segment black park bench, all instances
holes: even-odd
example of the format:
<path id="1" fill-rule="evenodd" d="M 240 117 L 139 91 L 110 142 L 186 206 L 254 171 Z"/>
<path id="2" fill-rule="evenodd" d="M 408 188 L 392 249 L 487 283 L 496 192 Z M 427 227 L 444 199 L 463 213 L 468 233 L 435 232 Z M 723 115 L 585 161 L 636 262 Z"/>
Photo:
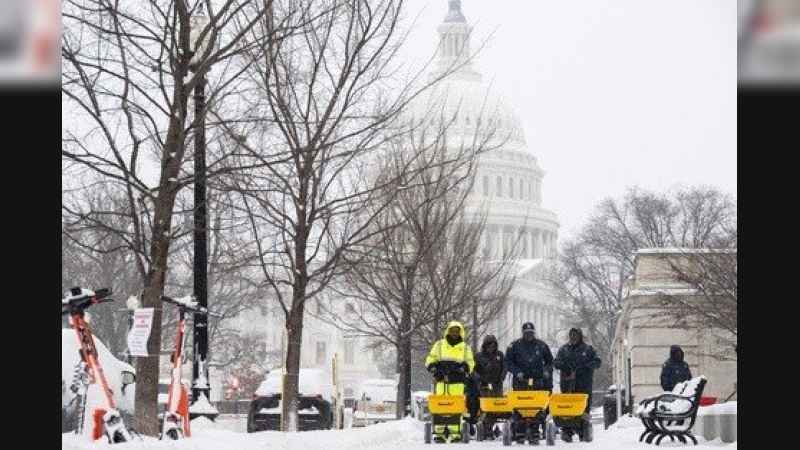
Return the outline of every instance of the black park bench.
<path id="1" fill-rule="evenodd" d="M 690 380 L 677 384 L 673 390 L 649 397 L 641 401 L 635 410 L 635 415 L 640 418 L 645 427 L 645 431 L 640 436 L 639 440 L 648 443 L 654 443 L 658 446 L 664 438 L 669 437 L 673 443 L 676 439 L 682 443 L 688 443 L 687 438 L 697 446 L 698 442 L 692 431 L 700 404 L 700 399 L 707 381 L 706 377 L 702 375 Z"/>

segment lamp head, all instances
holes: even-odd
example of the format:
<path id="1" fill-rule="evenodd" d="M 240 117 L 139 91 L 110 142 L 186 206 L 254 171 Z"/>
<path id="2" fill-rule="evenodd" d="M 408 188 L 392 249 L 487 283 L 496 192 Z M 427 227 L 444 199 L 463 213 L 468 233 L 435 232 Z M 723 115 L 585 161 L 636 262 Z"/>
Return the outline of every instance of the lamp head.
<path id="1" fill-rule="evenodd" d="M 136 296 L 129 296 L 127 300 L 126 301 L 126 307 L 130 310 L 134 310 L 140 307 L 140 302 Z"/>

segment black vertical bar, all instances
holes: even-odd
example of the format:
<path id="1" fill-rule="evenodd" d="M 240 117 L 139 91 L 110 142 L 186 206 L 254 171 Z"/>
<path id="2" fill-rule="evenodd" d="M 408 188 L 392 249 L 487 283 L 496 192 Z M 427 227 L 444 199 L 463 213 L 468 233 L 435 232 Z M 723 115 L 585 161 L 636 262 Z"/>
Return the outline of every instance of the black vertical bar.
<path id="1" fill-rule="evenodd" d="M 411 308 L 414 268 L 413 264 L 406 266 L 406 280 L 405 299 L 403 307 L 402 322 L 404 322 L 405 346 L 404 353 L 405 365 L 404 367 L 405 377 L 404 407 L 407 415 L 410 411 L 411 403 L 411 327 Z"/>
<path id="2" fill-rule="evenodd" d="M 194 195 L 194 282 L 193 291 L 199 306 L 208 309 L 207 286 L 207 222 L 206 187 L 206 141 L 205 118 L 205 88 L 206 80 L 205 76 L 201 76 L 194 90 L 195 114 L 197 127 L 195 137 L 195 161 L 194 168 L 195 172 Z M 203 392 L 210 401 L 210 387 L 208 383 L 207 365 L 208 361 L 208 338 L 207 315 L 195 313 L 193 317 L 194 356 L 193 367 L 193 398 L 195 402 Z M 206 381 L 205 385 L 198 386 L 197 381 L 202 377 Z"/>

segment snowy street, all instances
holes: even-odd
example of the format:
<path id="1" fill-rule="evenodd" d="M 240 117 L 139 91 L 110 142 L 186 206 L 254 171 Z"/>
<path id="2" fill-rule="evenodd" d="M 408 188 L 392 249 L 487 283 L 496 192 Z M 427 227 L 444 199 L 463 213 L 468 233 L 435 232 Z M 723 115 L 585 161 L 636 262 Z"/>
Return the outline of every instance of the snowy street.
<path id="1" fill-rule="evenodd" d="M 192 422 L 192 437 L 181 441 L 159 441 L 151 437 L 130 443 L 112 445 L 102 442 L 95 443 L 89 442 L 83 437 L 72 434 L 62 434 L 62 450 L 82 450 L 103 448 L 138 449 L 244 450 L 259 449 L 298 450 L 309 449 L 384 450 L 430 450 L 434 448 L 448 446 L 488 449 L 492 448 L 499 449 L 504 448 L 502 441 L 472 441 L 467 444 L 425 444 L 423 440 L 423 422 L 409 417 L 400 421 L 377 424 L 362 428 L 348 428 L 340 430 L 311 431 L 295 433 L 286 433 L 271 431 L 250 434 L 244 433 L 244 420 L 219 420 L 214 423 L 200 418 Z M 660 446 L 638 442 L 638 438 L 644 427 L 638 419 L 626 416 L 605 431 L 602 425 L 595 425 L 593 443 L 576 442 L 570 443 L 559 441 L 552 447 L 547 447 L 543 441 L 539 447 L 548 448 L 599 450 L 678 448 L 698 450 L 718 449 L 737 450 L 737 443 L 725 443 L 719 440 L 707 441 L 698 436 L 699 446 L 663 441 Z M 517 443 L 508 448 L 521 447 Z"/>

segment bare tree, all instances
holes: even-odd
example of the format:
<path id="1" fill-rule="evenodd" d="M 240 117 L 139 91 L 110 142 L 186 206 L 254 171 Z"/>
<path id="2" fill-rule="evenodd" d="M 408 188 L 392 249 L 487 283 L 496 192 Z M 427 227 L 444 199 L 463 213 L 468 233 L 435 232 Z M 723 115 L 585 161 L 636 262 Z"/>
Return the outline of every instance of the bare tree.
<path id="1" fill-rule="evenodd" d="M 93 289 L 108 287 L 113 288 L 113 302 L 100 304 L 92 308 L 91 313 L 93 319 L 91 323 L 92 331 L 116 356 L 123 357 L 127 348 L 126 333 L 129 326 L 126 301 L 129 296 L 137 296 L 141 287 L 141 280 L 138 273 L 132 270 L 133 258 L 130 252 L 126 252 L 127 244 L 119 235 L 102 228 L 70 222 L 71 215 L 63 213 L 69 211 L 69 204 L 62 209 L 62 293 L 71 287 L 78 286 Z M 123 199 L 120 195 L 115 198 L 104 193 L 99 189 L 86 189 L 81 192 L 82 200 L 96 210 L 113 211 L 119 209 Z M 124 226 L 125 220 L 120 216 L 109 215 L 106 220 L 116 228 Z"/>
<path id="2" fill-rule="evenodd" d="M 267 352 L 266 345 L 263 335 L 245 332 L 237 332 L 237 339 L 227 339 L 221 344 L 217 344 L 217 354 L 221 353 L 226 356 L 217 358 L 216 365 L 222 367 L 229 380 L 236 380 L 237 398 L 251 399 L 259 385 L 264 379 L 264 375 L 273 369 L 280 367 L 282 363 L 282 355 Z"/>
<path id="3" fill-rule="evenodd" d="M 660 293 L 659 298 L 662 309 L 669 315 L 669 321 L 675 326 L 702 330 L 713 335 L 718 345 L 711 348 L 710 357 L 719 360 L 736 360 L 736 346 L 738 342 L 738 309 L 737 302 L 738 280 L 738 254 L 736 249 L 715 247 L 711 250 L 688 251 L 679 256 L 670 256 L 667 262 L 675 280 L 691 288 L 689 292 L 678 294 Z"/>
<path id="4" fill-rule="evenodd" d="M 187 112 L 191 94 L 210 72 L 212 64 L 227 70 L 225 63 L 233 56 L 247 50 L 242 44 L 242 37 L 271 10 L 272 0 L 231 0 L 220 2 L 151 1 L 120 4 L 96 0 L 62 2 L 62 106 L 64 113 L 62 128 L 62 212 L 71 216 L 70 227 L 97 227 L 119 236 L 134 256 L 135 271 L 143 281 L 142 303 L 157 310 L 148 345 L 149 356 L 138 359 L 135 429 L 144 435 L 157 436 L 157 384 L 159 368 L 158 356 L 161 340 L 161 297 L 167 280 L 171 244 L 184 230 L 172 228 L 176 199 L 194 177 L 184 169 L 190 159 L 189 144 L 198 130 L 205 130 L 205 113 L 225 91 L 234 76 L 221 76 L 212 80 L 212 92 L 205 107 L 191 118 Z M 96 210 L 73 195 L 94 184 L 109 192 L 119 192 L 125 195 L 125 207 L 112 211 Z M 202 30 L 191 33 L 192 15 L 201 3 L 211 19 Z M 124 226 L 108 223 L 112 215 L 126 220 Z M 275 36 L 261 36 L 266 42 Z M 214 175 L 213 170 L 198 176 Z"/>
<path id="5" fill-rule="evenodd" d="M 553 271 L 551 280 L 554 286 L 567 301 L 565 325 L 581 325 L 587 337 L 600 353 L 603 360 L 608 361 L 620 303 L 627 293 L 626 282 L 634 271 L 634 257 L 638 249 L 671 247 L 690 248 L 736 248 L 736 202 L 729 196 L 712 187 L 699 186 L 695 187 L 678 187 L 666 194 L 655 193 L 635 187 L 630 188 L 622 200 L 605 199 L 596 209 L 577 237 L 564 243 L 558 257 L 558 267 Z M 609 365 L 605 365 L 597 372 L 601 385 L 611 383 L 611 371 Z M 735 290 L 735 283 L 725 283 Z M 735 270 L 732 274 L 735 281 Z"/>
<path id="6" fill-rule="evenodd" d="M 270 292 L 259 280 L 259 272 L 247 263 L 252 257 L 252 240 L 250 236 L 240 234 L 241 229 L 237 225 L 240 219 L 237 208 L 231 207 L 231 195 L 223 192 L 212 183 L 213 187 L 208 198 L 209 214 L 213 218 L 213 222 L 209 227 L 208 272 L 209 310 L 208 327 L 209 347 L 215 351 L 208 353 L 209 364 L 213 366 L 225 365 L 230 360 L 229 349 L 236 348 L 236 344 L 229 342 L 237 340 L 243 335 L 238 318 L 244 313 L 254 310 L 262 310 L 266 308 Z M 192 292 L 193 249 L 191 245 L 181 245 L 173 250 L 172 266 L 173 280 L 164 288 L 176 295 L 184 295 Z M 171 337 L 168 342 L 167 346 L 171 345 Z M 175 318 L 174 313 L 168 317 Z"/>
<path id="7" fill-rule="evenodd" d="M 247 54 L 248 63 L 239 81 L 241 88 L 253 94 L 237 105 L 238 123 L 227 123 L 227 132 L 239 149 L 230 162 L 235 168 L 226 179 L 229 191 L 239 193 L 242 198 L 229 206 L 241 211 L 241 233 L 251 236 L 255 253 L 251 264 L 260 269 L 264 286 L 270 286 L 285 317 L 287 343 L 283 430 L 297 430 L 298 382 L 303 325 L 307 302 L 319 294 L 339 274 L 343 253 L 369 239 L 374 230 L 367 228 L 373 217 L 387 207 L 394 193 L 375 185 L 366 175 L 376 156 L 398 133 L 397 120 L 405 105 L 435 80 L 422 81 L 423 72 L 403 74 L 397 53 L 406 33 L 400 25 L 404 12 L 404 1 L 343 0 L 279 4 L 259 25 L 265 35 L 282 26 L 297 32 L 278 41 L 252 40 L 262 47 Z M 367 215 L 364 205 L 383 205 Z"/>
<path id="8" fill-rule="evenodd" d="M 514 277 L 507 271 L 509 258 L 490 263 L 481 259 L 485 216 L 470 216 L 466 212 L 478 158 L 504 141 L 496 136 L 496 128 L 476 126 L 471 137 L 457 139 L 448 133 L 457 114 L 444 114 L 440 104 L 431 109 L 422 111 L 422 117 L 407 117 L 409 131 L 388 147 L 374 170 L 379 182 L 393 180 L 383 188 L 393 192 L 395 197 L 387 209 L 382 205 L 364 205 L 365 216 L 373 217 L 368 228 L 373 231 L 372 239 L 346 253 L 347 269 L 341 281 L 331 289 L 338 298 L 346 298 L 352 309 L 343 312 L 340 304 L 330 303 L 321 319 L 369 338 L 378 345 L 387 345 L 395 349 L 395 367 L 399 380 L 396 415 L 400 419 L 404 416 L 406 399 L 410 397 L 412 353 L 415 343 L 418 351 L 427 351 L 431 341 L 422 331 L 439 327 L 441 321 L 471 316 L 473 306 L 481 310 L 474 315 L 485 325 L 504 305 Z M 435 126 L 427 126 L 431 116 L 448 120 L 434 120 Z"/>

